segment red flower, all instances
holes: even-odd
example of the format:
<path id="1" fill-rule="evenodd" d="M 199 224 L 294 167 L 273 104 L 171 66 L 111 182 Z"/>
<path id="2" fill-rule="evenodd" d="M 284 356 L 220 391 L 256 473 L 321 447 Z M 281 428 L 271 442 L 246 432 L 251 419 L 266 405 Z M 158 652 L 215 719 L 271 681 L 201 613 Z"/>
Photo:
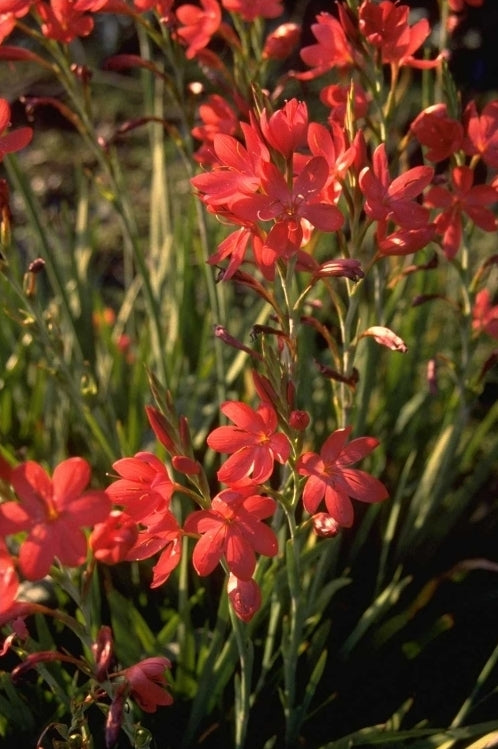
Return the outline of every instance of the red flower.
<path id="1" fill-rule="evenodd" d="M 28 530 L 28 536 L 21 545 L 19 555 L 20 571 L 29 579 L 34 580 L 44 578 L 55 558 L 69 566 L 76 566 L 85 561 L 87 549 L 87 542 L 81 527 L 90 527 L 106 518 L 110 510 L 110 502 L 106 492 L 97 490 L 83 492 L 90 479 L 90 465 L 80 457 L 66 459 L 55 468 L 52 480 L 39 464 L 29 461 L 12 469 L 10 481 L 21 502 L 10 501 L 0 505 L 0 534 L 4 535 Z"/>
<path id="2" fill-rule="evenodd" d="M 425 226 L 412 229 L 401 228 L 387 235 L 387 222 L 379 222 L 376 233 L 376 237 L 379 253 L 383 256 L 401 256 L 414 253 L 423 248 L 435 238 L 435 227 L 432 223 Z"/>
<path id="3" fill-rule="evenodd" d="M 304 80 L 316 77 L 336 67 L 345 68 L 351 67 L 354 62 L 354 53 L 340 22 L 328 13 L 322 12 L 316 18 L 317 22 L 310 27 L 318 43 L 303 48 L 300 53 L 302 60 L 313 69 L 305 73 L 299 73 L 295 76 Z"/>
<path id="4" fill-rule="evenodd" d="M 465 5 L 473 7 L 482 7 L 484 0 L 448 0 L 448 4 L 450 9 L 454 12 L 461 12 L 465 9 Z"/>
<path id="5" fill-rule="evenodd" d="M 357 155 L 356 145 L 349 146 L 347 142 L 344 127 L 335 121 L 329 120 L 329 129 L 318 123 L 311 123 L 308 129 L 308 144 L 312 155 L 322 157 L 326 160 L 328 169 L 328 176 L 320 195 L 322 201 L 337 203 L 342 191 L 342 183 L 349 168 L 353 163 Z"/>
<path id="6" fill-rule="evenodd" d="M 116 564 L 126 559 L 126 555 L 135 543 L 138 536 L 138 530 L 136 522 L 128 515 L 118 510 L 113 510 L 103 523 L 96 524 L 89 538 L 89 545 L 98 561 L 108 564 Z"/>
<path id="7" fill-rule="evenodd" d="M 308 159 L 298 175 L 294 178 L 292 186 L 288 185 L 283 175 L 274 164 L 267 164 L 263 166 L 262 186 L 265 193 L 243 198 L 233 203 L 232 208 L 235 214 L 248 221 L 275 221 L 266 238 L 264 246 L 274 253 L 275 260 L 281 257 L 288 257 L 298 252 L 303 238 L 302 220 L 306 219 L 313 227 L 330 232 L 338 230 L 344 224 L 344 217 L 336 206 L 322 199 L 322 192 L 325 188 L 330 177 L 327 162 L 322 156 L 316 156 Z"/>
<path id="8" fill-rule="evenodd" d="M 161 550 L 161 553 L 153 569 L 153 577 L 150 587 L 155 588 L 166 582 L 172 572 L 177 566 L 181 558 L 183 532 L 173 514 L 167 510 L 163 510 L 157 517 L 155 521 L 139 532 L 136 542 L 128 552 L 126 557 L 127 561 L 138 561 L 149 558 Z"/>
<path id="9" fill-rule="evenodd" d="M 5 132 L 10 124 L 11 109 L 9 103 L 4 99 L 0 98 L 0 163 L 6 154 L 16 152 L 28 145 L 32 138 L 33 130 L 29 127 L 22 127 L 8 133 Z"/>
<path id="10" fill-rule="evenodd" d="M 221 96 L 217 94 L 212 94 L 207 99 L 199 108 L 199 116 L 203 124 L 192 128 L 192 136 L 202 142 L 202 146 L 198 149 L 194 155 L 195 160 L 199 163 L 205 165 L 214 165 L 217 161 L 213 146 L 215 135 L 222 133 L 230 135 L 234 135 L 237 131 L 239 126 L 239 119 L 236 113 L 227 101 Z"/>
<path id="11" fill-rule="evenodd" d="M 4 0 L 0 4 L 0 44 L 8 37 L 15 27 L 17 19 L 27 14 L 33 1 L 34 0 Z"/>
<path id="12" fill-rule="evenodd" d="M 221 25 L 221 9 L 217 0 L 201 0 L 202 8 L 189 4 L 184 4 L 177 8 L 176 12 L 176 16 L 179 22 L 182 26 L 177 29 L 177 33 L 181 40 L 187 44 L 186 57 L 190 59 L 194 58 L 200 50 L 204 49 L 209 43 L 212 37 Z"/>
<path id="13" fill-rule="evenodd" d="M 258 18 L 277 18 L 283 13 L 282 0 L 251 0 L 249 3 L 248 0 L 221 0 L 223 7 L 227 10 L 233 13 L 238 13 L 247 22 L 252 22 Z"/>
<path id="14" fill-rule="evenodd" d="M 218 472 L 218 478 L 222 483 L 232 484 L 250 477 L 254 483 L 259 484 L 267 480 L 272 474 L 275 460 L 283 464 L 287 461 L 290 453 L 290 444 L 286 436 L 276 432 L 278 424 L 277 415 L 271 404 L 263 403 L 255 411 L 244 403 L 229 401 L 221 405 L 221 412 L 233 422 L 236 426 L 222 426 L 213 430 L 207 438 L 208 445 L 216 451 L 233 454 L 223 465 Z"/>
<path id="15" fill-rule="evenodd" d="M 483 289 L 477 293 L 472 311 L 473 315 L 473 319 L 472 326 L 475 331 L 479 332 L 483 331 L 493 338 L 498 339 L 498 305 L 492 306 L 490 294 L 487 289 Z"/>
<path id="16" fill-rule="evenodd" d="M 163 511 L 168 508 L 175 487 L 164 464 L 152 453 L 140 452 L 133 457 L 123 458 L 113 463 L 113 468 L 122 478 L 116 481 L 107 488 L 107 493 L 115 504 L 122 506 L 135 522 L 145 522 L 152 515 Z"/>
<path id="17" fill-rule="evenodd" d="M 433 162 L 442 161 L 461 149 L 463 142 L 463 127 L 461 123 L 447 115 L 447 109 L 446 104 L 440 103 L 429 107 L 422 111 L 410 125 L 410 130 L 420 143 L 427 148 L 426 157 Z"/>
<path id="18" fill-rule="evenodd" d="M 260 588 L 254 579 L 244 580 L 240 580 L 232 573 L 230 573 L 227 584 L 227 592 L 230 603 L 237 617 L 246 623 L 250 621 L 261 606 L 262 597 Z"/>
<path id="19" fill-rule="evenodd" d="M 466 108 L 463 116 L 466 133 L 464 144 L 465 153 L 472 155 L 478 154 L 488 166 L 498 168 L 498 99 L 490 102 L 484 107 L 480 116 L 477 113 L 475 102 L 471 101 Z"/>
<path id="20" fill-rule="evenodd" d="M 410 8 L 406 5 L 400 5 L 389 0 L 384 0 L 378 4 L 369 0 L 365 0 L 362 4 L 359 11 L 359 27 L 361 31 L 372 45 L 380 49 L 383 63 L 399 66 L 409 66 L 417 68 L 432 68 L 439 64 L 440 59 L 431 60 L 415 59 L 413 56 L 429 35 L 431 30 L 427 19 L 422 19 L 410 27 L 408 23 Z"/>
<path id="21" fill-rule="evenodd" d="M 213 145 L 217 160 L 215 167 L 212 171 L 200 174 L 191 179 L 191 183 L 200 193 L 204 203 L 216 212 L 226 206 L 229 211 L 233 203 L 241 198 L 254 193 L 260 188 L 262 165 L 270 161 L 270 155 L 257 130 L 246 123 L 240 123 L 246 144 L 246 148 L 236 138 L 222 133 L 214 136 Z M 235 219 L 233 223 L 244 223 Z"/>
<path id="22" fill-rule="evenodd" d="M 287 22 L 280 25 L 274 30 L 267 35 L 262 52 L 263 59 L 281 60 L 285 60 L 294 50 L 297 46 L 301 35 L 301 27 L 297 24 L 291 22 Z"/>
<path id="23" fill-rule="evenodd" d="M 160 17 L 162 23 L 167 23 L 171 20 L 172 13 L 171 13 L 174 2 L 174 0 L 133 0 L 134 7 L 143 12 L 154 8 Z"/>
<path id="24" fill-rule="evenodd" d="M 361 470 L 347 467 L 365 457 L 378 445 L 378 441 L 371 437 L 356 438 L 346 445 L 352 427 L 337 430 L 327 438 L 319 454 L 308 452 L 300 457 L 297 464 L 299 474 L 308 477 L 303 492 L 303 505 L 310 514 L 315 514 L 320 503 L 324 497 L 328 512 L 341 526 L 350 527 L 353 522 L 353 507 L 349 497 L 368 503 L 378 502 L 389 496 L 385 486 L 377 479 Z"/>
<path id="25" fill-rule="evenodd" d="M 436 232 L 443 236 L 442 243 L 443 249 L 447 257 L 451 259 L 457 254 L 462 238 L 462 218 L 465 213 L 477 226 L 486 231 L 496 231 L 496 219 L 494 213 L 487 207 L 498 201 L 498 192 L 490 185 L 473 185 L 474 175 L 473 170 L 466 166 L 453 168 L 451 175 L 452 183 L 452 190 L 437 186 L 433 186 L 427 193 L 425 197 L 425 204 L 431 207 L 444 209 L 435 219 Z"/>
<path id="26" fill-rule="evenodd" d="M 347 85 L 335 84 L 331 84 L 321 89 L 320 94 L 320 99 L 325 105 L 331 109 L 329 117 L 329 122 L 336 122 L 343 127 L 345 120 L 347 110 L 348 102 L 351 96 L 351 88 L 353 97 L 352 109 L 355 120 L 358 120 L 366 116 L 369 104 L 369 99 L 367 94 L 361 85 L 356 82 Z"/>
<path id="27" fill-rule="evenodd" d="M 308 127 L 308 111 L 306 103 L 294 98 L 285 103 L 283 107 L 269 116 L 265 109 L 261 114 L 259 124 L 263 135 L 269 145 L 287 158 L 305 145 Z"/>
<path id="28" fill-rule="evenodd" d="M 172 704 L 173 700 L 170 694 L 166 691 L 167 683 L 164 671 L 172 666 L 168 658 L 156 656 L 145 659 L 134 665 L 112 675 L 113 677 L 120 676 L 124 677 L 128 685 L 130 696 L 139 706 L 144 711 L 150 713 L 156 712 L 157 706 L 166 706 Z"/>
<path id="29" fill-rule="evenodd" d="M 426 226 L 429 222 L 429 215 L 428 210 L 414 200 L 432 180 L 434 168 L 426 166 L 418 166 L 406 171 L 392 181 L 389 174 L 385 144 L 381 144 L 374 151 L 372 168 L 367 167 L 362 170 L 359 176 L 360 187 L 366 199 L 365 204 L 365 210 L 368 216 L 377 221 L 385 221 L 392 220 L 404 228 L 409 229 L 414 229 Z"/>
<path id="30" fill-rule="evenodd" d="M 56 40 L 62 43 L 69 43 L 77 37 L 86 37 L 92 32 L 94 25 L 93 17 L 84 13 L 88 11 L 98 11 L 106 4 L 107 0 L 50 0 L 50 2 L 37 2 L 36 7 L 42 21 L 41 31 L 45 37 Z"/>
<path id="31" fill-rule="evenodd" d="M 235 489 L 225 489 L 213 498 L 210 510 L 197 510 L 187 518 L 184 528 L 185 532 L 202 534 L 193 551 L 192 561 L 195 569 L 199 575 L 205 576 L 211 573 L 223 556 L 230 571 L 239 579 L 247 581 L 252 577 L 256 564 L 255 552 L 272 557 L 278 552 L 278 543 L 274 530 L 260 521 L 273 515 L 276 507 L 275 501 L 269 497 L 252 494 L 250 487 Z"/>

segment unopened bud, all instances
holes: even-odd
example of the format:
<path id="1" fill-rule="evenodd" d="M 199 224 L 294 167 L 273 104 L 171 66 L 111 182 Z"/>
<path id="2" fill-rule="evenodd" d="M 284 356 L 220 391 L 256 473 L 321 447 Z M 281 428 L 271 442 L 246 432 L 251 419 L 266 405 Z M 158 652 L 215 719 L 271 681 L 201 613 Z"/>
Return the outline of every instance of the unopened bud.
<path id="1" fill-rule="evenodd" d="M 332 516 L 325 512 L 321 512 L 312 516 L 313 529 L 316 535 L 320 537 L 335 537 L 339 532 L 341 526 Z"/>
<path id="2" fill-rule="evenodd" d="M 170 453 L 173 454 L 177 453 L 174 441 L 175 436 L 172 432 L 171 426 L 166 418 L 159 410 L 152 406 L 146 406 L 145 408 L 149 423 L 157 438 Z"/>
<path id="3" fill-rule="evenodd" d="M 105 680 L 109 671 L 113 655 L 113 645 L 112 632 L 110 626 L 102 625 L 99 630 L 96 641 L 92 644 L 91 648 L 95 661 L 96 665 L 95 678 L 99 683 Z"/>
<path id="4" fill-rule="evenodd" d="M 288 22 L 280 25 L 272 32 L 267 37 L 264 46 L 262 55 L 264 59 L 284 60 L 289 56 L 297 45 L 299 41 L 301 33 L 301 27 L 297 24 Z"/>
<path id="5" fill-rule="evenodd" d="M 438 394 L 437 375 L 437 368 L 435 359 L 429 359 L 427 366 L 427 381 L 429 389 L 430 394 L 434 396 Z"/>
<path id="6" fill-rule="evenodd" d="M 308 426 L 310 422 L 310 417 L 307 411 L 301 410 L 295 410 L 291 412 L 289 419 L 289 426 L 293 429 L 297 431 L 304 431 Z"/>
<path id="7" fill-rule="evenodd" d="M 197 475 L 201 472 L 201 467 L 198 462 L 189 457 L 176 455 L 172 459 L 172 464 L 175 470 L 186 475 Z"/>

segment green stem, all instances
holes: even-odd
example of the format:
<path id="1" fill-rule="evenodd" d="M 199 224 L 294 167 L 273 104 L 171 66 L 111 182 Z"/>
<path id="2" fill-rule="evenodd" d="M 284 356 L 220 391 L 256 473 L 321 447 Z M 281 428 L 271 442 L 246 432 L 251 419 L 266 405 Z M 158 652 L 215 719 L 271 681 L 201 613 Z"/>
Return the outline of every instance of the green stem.
<path id="1" fill-rule="evenodd" d="M 231 607 L 229 607 L 230 616 L 239 654 L 240 675 L 235 682 L 235 749 L 243 749 L 246 740 L 251 702 L 251 687 L 254 657 L 253 646 L 252 642 L 249 637 L 246 625 L 241 621 L 238 618 Z"/>

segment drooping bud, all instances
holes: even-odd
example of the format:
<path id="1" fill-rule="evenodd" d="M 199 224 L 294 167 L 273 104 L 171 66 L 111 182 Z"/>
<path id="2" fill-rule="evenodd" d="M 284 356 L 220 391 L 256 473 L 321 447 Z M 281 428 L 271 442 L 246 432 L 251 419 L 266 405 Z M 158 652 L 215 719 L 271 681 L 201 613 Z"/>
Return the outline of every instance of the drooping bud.
<path id="1" fill-rule="evenodd" d="M 113 653 L 113 644 L 112 631 L 110 627 L 105 625 L 100 627 L 96 641 L 92 644 L 91 648 L 95 661 L 96 666 L 95 673 L 95 678 L 99 683 L 105 680 L 110 669 Z"/>
<path id="2" fill-rule="evenodd" d="M 260 588 L 254 579 L 244 580 L 240 580 L 231 572 L 228 579 L 227 587 L 228 597 L 231 605 L 237 617 L 246 623 L 250 621 L 254 615 L 260 608 L 262 598 Z"/>
<path id="3" fill-rule="evenodd" d="M 126 683 L 122 683 L 114 696 L 107 716 L 105 728 L 105 741 L 106 749 L 111 749 L 116 745 L 123 720 L 124 707 L 128 689 Z"/>

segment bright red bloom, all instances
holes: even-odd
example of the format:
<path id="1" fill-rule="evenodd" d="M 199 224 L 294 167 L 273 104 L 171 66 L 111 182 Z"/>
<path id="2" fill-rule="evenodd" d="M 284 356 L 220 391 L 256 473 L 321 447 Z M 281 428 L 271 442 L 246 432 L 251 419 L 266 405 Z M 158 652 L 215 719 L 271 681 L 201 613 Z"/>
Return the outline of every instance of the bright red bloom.
<path id="1" fill-rule="evenodd" d="M 326 106 L 332 108 L 329 117 L 329 122 L 336 121 L 339 125 L 344 126 L 348 103 L 351 93 L 353 87 L 353 95 L 352 112 L 355 120 L 365 117 L 367 113 L 369 104 L 369 99 L 367 94 L 361 85 L 355 82 L 348 85 L 335 84 L 331 84 L 321 89 L 320 94 L 320 99 Z"/>
<path id="2" fill-rule="evenodd" d="M 239 117 L 224 97 L 217 94 L 212 94 L 207 99 L 199 108 L 199 114 L 202 124 L 192 129 L 192 136 L 202 142 L 202 146 L 198 149 L 194 155 L 195 160 L 204 166 L 217 164 L 217 158 L 214 151 L 214 137 L 218 134 L 222 133 L 230 135 L 235 135 L 239 127 Z"/>
<path id="3" fill-rule="evenodd" d="M 261 183 L 262 165 L 270 161 L 270 155 L 257 130 L 246 123 L 241 123 L 241 127 L 247 147 L 243 146 L 237 139 L 229 135 L 221 134 L 215 135 L 213 145 L 217 160 L 217 164 L 212 171 L 200 174 L 191 179 L 191 184 L 200 192 L 203 202 L 211 209 L 217 212 L 225 207 L 230 210 L 234 201 L 257 192 Z"/>
<path id="4" fill-rule="evenodd" d="M 311 30 L 318 43 L 303 48 L 300 53 L 302 60 L 313 69 L 305 73 L 299 73 L 295 76 L 304 80 L 314 78 L 336 67 L 343 68 L 350 68 L 354 63 L 354 54 L 353 49 L 348 40 L 342 25 L 338 20 L 328 13 L 322 12 L 316 17 L 317 23 L 311 25 Z"/>
<path id="5" fill-rule="evenodd" d="M 332 120 L 328 129 L 319 123 L 311 123 L 308 129 L 308 143 L 311 153 L 315 156 L 321 156 L 326 160 L 328 169 L 328 176 L 320 194 L 322 201 L 337 203 L 342 191 L 342 183 L 349 168 L 353 163 L 357 155 L 356 145 L 349 146 L 347 142 L 344 127 L 337 122 Z"/>
<path id="6" fill-rule="evenodd" d="M 285 60 L 294 50 L 297 46 L 301 35 L 301 28 L 298 24 L 287 22 L 280 25 L 274 30 L 267 35 L 262 52 L 263 59 L 281 60 Z"/>
<path id="7" fill-rule="evenodd" d="M 414 253 L 422 249 L 435 238 L 435 225 L 431 223 L 424 226 L 412 229 L 402 228 L 388 234 L 387 231 L 387 222 L 379 222 L 376 232 L 376 237 L 379 254 L 383 256 L 402 256 Z"/>
<path id="8" fill-rule="evenodd" d="M 28 145 L 32 138 L 33 130 L 29 127 L 22 127 L 8 133 L 5 132 L 9 126 L 10 122 L 11 111 L 9 103 L 4 99 L 0 98 L 0 163 L 6 154 L 16 152 Z"/>
<path id="9" fill-rule="evenodd" d="M 28 535 L 21 545 L 19 555 L 19 564 L 21 571 L 28 579 L 35 580 L 43 578 L 48 572 L 55 558 L 69 566 L 76 566 L 85 561 L 87 549 L 86 537 L 81 529 L 105 520 L 110 510 L 110 502 L 106 492 L 99 490 L 84 491 L 90 480 L 91 473 L 89 464 L 80 457 L 66 459 L 54 469 L 52 480 L 40 465 L 30 460 L 12 469 L 10 482 L 21 502 L 10 501 L 0 505 L 0 534 L 4 535 L 28 530 Z"/>
<path id="10" fill-rule="evenodd" d="M 473 7 L 482 7 L 484 0 L 448 0 L 448 4 L 451 11 L 456 12 L 462 12 L 465 8 L 466 5 Z"/>
<path id="11" fill-rule="evenodd" d="M 221 406 L 221 412 L 231 420 L 235 426 L 221 426 L 215 429 L 208 435 L 207 442 L 212 449 L 224 453 L 233 453 L 218 471 L 218 478 L 222 483 L 232 484 L 250 477 L 254 483 L 259 484 L 269 479 L 273 471 L 275 459 L 284 465 L 290 455 L 290 443 L 284 434 L 276 432 L 278 425 L 277 415 L 273 407 L 268 403 L 263 402 L 256 411 L 244 403 L 230 401 Z"/>
<path id="12" fill-rule="evenodd" d="M 308 125 L 308 110 L 305 102 L 293 98 L 284 104 L 282 108 L 269 115 L 265 109 L 261 114 L 259 124 L 262 134 L 269 145 L 287 158 L 306 144 Z"/>
<path id="13" fill-rule="evenodd" d="M 41 30 L 44 36 L 66 44 L 71 42 L 77 37 L 86 37 L 92 32 L 94 25 L 93 18 L 86 12 L 91 11 L 95 12 L 99 10 L 106 4 L 107 0 L 50 0 L 50 2 L 39 2 L 35 5 L 42 20 Z"/>
<path id="14" fill-rule="evenodd" d="M 483 289 L 477 293 L 472 311 L 473 317 L 472 328 L 478 332 L 484 332 L 493 338 L 498 339 L 498 305 L 492 306 L 490 293 L 487 289 Z"/>
<path id="15" fill-rule="evenodd" d="M 426 157 L 433 162 L 438 162 L 448 158 L 462 148 L 463 142 L 463 127 L 460 122 L 448 116 L 446 104 L 441 103 L 430 106 L 421 112 L 410 125 L 410 130 L 420 143 L 427 148 Z"/>
<path id="16" fill-rule="evenodd" d="M 276 221 L 268 233 L 263 247 L 271 254 L 272 265 L 280 257 L 288 258 L 300 249 L 303 239 L 303 219 L 314 227 L 323 231 L 336 231 L 341 228 L 345 218 L 336 206 L 326 201 L 327 195 L 322 196 L 322 192 L 326 187 L 330 177 L 327 161 L 319 155 L 308 159 L 290 188 L 282 174 L 274 164 L 263 165 L 263 176 L 261 182 L 264 193 L 243 198 L 233 203 L 232 208 L 233 212 L 248 221 Z"/>
<path id="17" fill-rule="evenodd" d="M 237 13 L 247 22 L 252 22 L 258 18 L 277 18 L 283 13 L 282 0 L 250 0 L 250 2 L 247 0 L 221 0 L 223 7 L 227 10 L 233 13 Z"/>
<path id="18" fill-rule="evenodd" d="M 187 59 L 192 59 L 203 49 L 208 45 L 212 37 L 220 27 L 222 18 L 221 8 L 217 0 L 201 0 L 201 4 L 202 8 L 194 5 L 186 4 L 179 6 L 176 11 L 176 15 L 177 19 L 181 25 L 176 32 L 181 40 L 187 45 L 186 55 Z"/>
<path id="19" fill-rule="evenodd" d="M 276 502 L 268 497 L 250 493 L 252 488 L 225 489 L 213 498 L 210 510 L 197 510 L 187 518 L 184 528 L 185 532 L 201 534 L 201 538 L 197 542 L 193 552 L 192 561 L 195 569 L 200 576 L 210 575 L 223 556 L 230 571 L 241 580 L 247 581 L 251 579 L 256 565 L 255 553 L 272 557 L 278 552 L 278 543 L 274 530 L 260 521 L 272 516 L 276 508 Z"/>
<path id="20" fill-rule="evenodd" d="M 381 501 L 389 497 L 385 487 L 379 480 L 364 471 L 348 467 L 364 458 L 378 445 L 378 441 L 371 437 L 356 438 L 346 445 L 352 427 L 337 430 L 327 438 L 319 454 L 308 452 L 302 455 L 297 462 L 297 469 L 300 475 L 308 477 L 303 492 L 303 505 L 310 514 L 315 514 L 323 498 L 329 514 L 342 526 L 349 527 L 353 524 L 354 513 L 350 497 L 365 502 L 372 503 Z"/>
<path id="21" fill-rule="evenodd" d="M 498 167 L 498 100 L 494 100 L 485 105 L 480 116 L 478 115 L 475 102 L 471 101 L 466 108 L 463 117 L 466 133 L 464 144 L 465 153 L 472 155 L 479 154 L 483 161 L 489 166 L 496 168 Z"/>
<path id="22" fill-rule="evenodd" d="M 44 607 L 35 603 L 16 600 L 19 592 L 19 581 L 13 559 L 9 553 L 4 541 L 0 537 L 0 627 L 8 623 L 12 626 L 13 631 L 0 646 L 0 656 L 5 655 L 15 638 L 25 639 L 28 634 L 23 618 L 31 614 L 42 611 Z"/>
<path id="23" fill-rule="evenodd" d="M 262 597 L 260 588 L 254 579 L 244 580 L 240 580 L 232 573 L 230 573 L 227 584 L 227 590 L 229 601 L 237 617 L 246 623 L 250 621 L 261 606 Z"/>
<path id="24" fill-rule="evenodd" d="M 447 258 L 452 259 L 457 253 L 462 241 L 462 226 L 463 214 L 467 215 L 477 226 L 486 231 L 496 231 L 496 218 L 493 212 L 487 207 L 498 202 L 498 192 L 489 185 L 473 185 L 474 177 L 474 171 L 466 166 L 453 168 L 451 175 L 451 190 L 438 186 L 432 186 L 425 196 L 425 204 L 433 208 L 443 208 L 442 212 L 435 219 L 436 232 L 442 235 L 442 245 Z"/>
<path id="25" fill-rule="evenodd" d="M 410 8 L 406 5 L 401 5 L 390 0 L 384 0 L 378 4 L 368 0 L 364 0 L 359 11 L 359 26 L 360 30 L 371 44 L 381 50 L 382 63 L 398 66 L 407 66 L 425 69 L 437 66 L 441 62 L 439 58 L 433 60 L 415 59 L 413 56 L 429 35 L 431 30 L 427 19 L 421 19 L 412 26 L 408 25 Z"/>
<path id="26" fill-rule="evenodd" d="M 122 506 L 135 522 L 143 522 L 153 515 L 168 509 L 175 487 L 164 464 L 153 453 L 139 452 L 133 457 L 123 458 L 113 463 L 113 469 L 122 477 L 107 487 L 107 493 L 115 504 Z"/>
<path id="27" fill-rule="evenodd" d="M 0 44 L 8 37 L 15 27 L 17 18 L 22 17 L 28 13 L 33 0 L 0 0 Z"/>
<path id="28" fill-rule="evenodd" d="M 163 510 L 157 517 L 154 522 L 149 524 L 145 529 L 140 531 L 135 544 L 128 552 L 126 557 L 127 561 L 138 561 L 150 558 L 158 552 L 161 553 L 153 569 L 153 577 L 150 588 L 158 587 L 167 581 L 171 573 L 177 566 L 181 558 L 183 532 L 173 514 L 167 510 Z"/>
<path id="29" fill-rule="evenodd" d="M 127 554 L 136 542 L 138 535 L 138 528 L 136 522 L 128 515 L 118 510 L 113 510 L 103 523 L 96 524 L 89 538 L 89 545 L 93 552 L 96 559 L 106 564 L 116 564 L 126 559 Z"/>
<path id="30" fill-rule="evenodd" d="M 144 12 L 153 9 L 157 12 L 161 19 L 161 23 L 168 23 L 173 16 L 172 11 L 174 0 L 133 0 L 133 4 L 139 11 Z"/>
<path id="31" fill-rule="evenodd" d="M 167 658 L 158 656 L 147 658 L 132 666 L 115 673 L 112 677 L 120 676 L 124 677 L 128 685 L 130 697 L 136 702 L 143 711 L 150 713 L 156 712 L 157 706 L 166 706 L 172 704 L 173 699 L 166 689 L 168 685 L 164 672 L 172 666 Z"/>
<path id="32" fill-rule="evenodd" d="M 405 229 L 414 229 L 426 226 L 429 222 L 429 215 L 428 210 L 414 200 L 430 182 L 434 174 L 434 168 L 426 166 L 418 166 L 406 171 L 392 181 L 389 174 L 385 144 L 381 144 L 374 150 L 372 167 L 363 168 L 359 176 L 360 187 L 365 197 L 365 210 L 368 216 L 377 221 L 385 221 L 392 220 Z"/>

